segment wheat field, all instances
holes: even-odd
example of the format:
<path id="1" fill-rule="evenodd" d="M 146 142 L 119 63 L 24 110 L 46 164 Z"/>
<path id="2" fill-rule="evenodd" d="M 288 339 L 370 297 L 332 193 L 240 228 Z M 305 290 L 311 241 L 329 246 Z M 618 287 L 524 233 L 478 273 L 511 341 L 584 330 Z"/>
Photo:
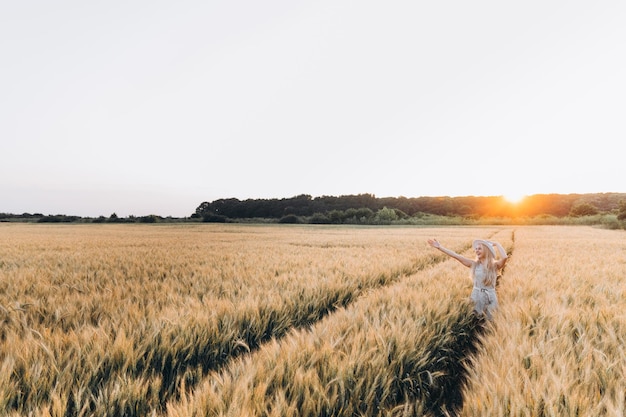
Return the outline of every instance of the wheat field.
<path id="1" fill-rule="evenodd" d="M 4 415 L 69 416 L 79 415 L 238 416 L 589 415 L 622 415 L 624 411 L 624 283 L 626 260 L 623 233 L 581 226 L 575 227 L 383 227 L 180 224 L 156 225 L 58 225 L 0 224 L 0 410 Z M 474 316 L 467 299 L 472 287 L 465 268 L 425 244 L 433 236 L 450 248 L 471 257 L 471 240 L 478 237 L 499 240 L 512 255 L 498 287 L 501 308 L 491 324 Z"/>

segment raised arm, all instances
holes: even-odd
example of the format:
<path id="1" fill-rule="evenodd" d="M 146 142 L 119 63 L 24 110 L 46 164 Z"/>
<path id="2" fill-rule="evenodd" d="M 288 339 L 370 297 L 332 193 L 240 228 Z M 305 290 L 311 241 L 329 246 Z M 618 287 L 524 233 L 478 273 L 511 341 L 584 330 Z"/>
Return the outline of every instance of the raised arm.
<path id="1" fill-rule="evenodd" d="M 492 241 L 493 246 L 496 248 L 500 256 L 500 259 L 499 259 L 495 262 L 498 269 L 502 269 L 506 263 L 508 259 L 508 256 L 505 249 L 503 247 L 499 242 Z"/>
<path id="2" fill-rule="evenodd" d="M 443 247 L 436 239 L 429 239 L 428 242 L 429 245 L 439 250 L 445 254 L 455 259 L 465 266 L 467 267 L 471 267 L 473 261 L 470 259 L 458 254 L 453 251 Z"/>

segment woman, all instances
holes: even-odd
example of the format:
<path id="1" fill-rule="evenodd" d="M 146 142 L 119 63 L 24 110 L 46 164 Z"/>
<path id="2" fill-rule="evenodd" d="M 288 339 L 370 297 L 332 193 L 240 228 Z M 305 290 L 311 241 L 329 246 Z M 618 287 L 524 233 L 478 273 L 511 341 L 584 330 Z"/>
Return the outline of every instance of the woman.
<path id="1" fill-rule="evenodd" d="M 500 243 L 491 241 L 478 239 L 473 241 L 473 247 L 476 254 L 476 259 L 472 260 L 444 247 L 435 239 L 429 239 L 428 244 L 449 256 L 457 260 L 462 264 L 470 269 L 470 276 L 474 285 L 471 295 L 471 300 L 475 303 L 474 310 L 479 314 L 484 314 L 488 319 L 492 319 L 492 313 L 498 308 L 498 302 L 495 288 L 498 272 L 505 266 L 507 259 L 507 254 Z M 500 257 L 496 260 L 496 254 L 494 247 L 498 250 Z"/>

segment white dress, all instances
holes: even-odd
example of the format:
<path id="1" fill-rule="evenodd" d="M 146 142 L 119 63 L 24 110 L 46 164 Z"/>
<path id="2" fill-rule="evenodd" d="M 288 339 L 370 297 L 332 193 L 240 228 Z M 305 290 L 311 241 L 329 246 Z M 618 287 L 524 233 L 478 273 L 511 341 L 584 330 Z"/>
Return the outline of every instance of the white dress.
<path id="1" fill-rule="evenodd" d="M 495 288 L 495 282 L 493 286 L 487 286 L 483 284 L 484 279 L 487 271 L 483 265 L 479 262 L 477 262 L 473 272 L 473 284 L 474 286 L 470 297 L 474 304 L 474 310 L 479 314 L 485 314 L 488 319 L 492 319 L 492 314 L 498 307 L 498 301 Z"/>

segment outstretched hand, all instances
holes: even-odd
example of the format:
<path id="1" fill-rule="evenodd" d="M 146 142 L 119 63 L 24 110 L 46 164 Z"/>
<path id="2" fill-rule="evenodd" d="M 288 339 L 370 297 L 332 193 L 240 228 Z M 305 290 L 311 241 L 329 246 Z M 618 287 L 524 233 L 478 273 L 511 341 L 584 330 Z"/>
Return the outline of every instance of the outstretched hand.
<path id="1" fill-rule="evenodd" d="M 439 242 L 435 239 L 428 239 L 428 244 L 432 247 L 439 249 L 441 246 Z"/>

